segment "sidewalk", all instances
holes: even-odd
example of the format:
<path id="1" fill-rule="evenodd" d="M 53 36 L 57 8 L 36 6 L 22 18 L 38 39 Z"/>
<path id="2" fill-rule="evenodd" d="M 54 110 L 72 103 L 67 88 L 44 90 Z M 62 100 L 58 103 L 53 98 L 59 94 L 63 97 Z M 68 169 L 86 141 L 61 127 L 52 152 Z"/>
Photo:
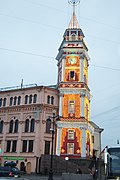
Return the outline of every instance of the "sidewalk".
<path id="1" fill-rule="evenodd" d="M 35 174 L 32 174 L 28 175 L 21 175 L 20 179 L 23 180 L 48 180 L 48 176 L 37 175 Z M 53 175 L 53 179 L 56 180 L 63 180 L 62 177 L 63 176 L 59 176 Z"/>

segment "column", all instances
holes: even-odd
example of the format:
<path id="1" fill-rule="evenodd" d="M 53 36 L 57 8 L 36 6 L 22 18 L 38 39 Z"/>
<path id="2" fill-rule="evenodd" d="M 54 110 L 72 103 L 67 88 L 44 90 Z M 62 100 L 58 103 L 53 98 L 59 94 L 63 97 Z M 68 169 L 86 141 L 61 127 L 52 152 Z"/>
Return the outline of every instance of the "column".
<path id="1" fill-rule="evenodd" d="M 80 95 L 81 99 L 81 107 L 80 105 L 81 109 L 81 117 L 84 117 L 84 95 L 82 95 L 84 94 Z"/>
<path id="2" fill-rule="evenodd" d="M 80 60 L 80 82 L 84 82 L 83 75 L 83 57 L 81 55 Z"/>
<path id="3" fill-rule="evenodd" d="M 57 132 L 56 145 L 56 155 L 60 156 L 60 149 L 61 135 L 61 127 L 57 127 Z"/>
<path id="4" fill-rule="evenodd" d="M 64 82 L 64 69 L 65 59 L 62 59 L 62 74 L 61 81 Z"/>
<path id="5" fill-rule="evenodd" d="M 82 130 L 82 148 L 81 157 L 86 157 L 86 129 L 84 127 Z"/>
<path id="6" fill-rule="evenodd" d="M 63 97 L 62 96 L 64 95 L 60 94 L 59 97 L 59 116 L 62 116 L 62 99 Z"/>

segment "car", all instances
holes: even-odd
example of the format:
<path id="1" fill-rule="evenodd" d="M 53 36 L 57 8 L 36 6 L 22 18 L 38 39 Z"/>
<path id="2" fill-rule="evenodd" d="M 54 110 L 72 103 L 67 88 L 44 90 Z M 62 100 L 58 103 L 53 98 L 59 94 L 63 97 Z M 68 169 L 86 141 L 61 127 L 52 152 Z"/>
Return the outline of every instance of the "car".
<path id="1" fill-rule="evenodd" d="M 20 177 L 20 170 L 16 167 L 10 167 L 4 166 L 0 166 L 0 177 Z"/>

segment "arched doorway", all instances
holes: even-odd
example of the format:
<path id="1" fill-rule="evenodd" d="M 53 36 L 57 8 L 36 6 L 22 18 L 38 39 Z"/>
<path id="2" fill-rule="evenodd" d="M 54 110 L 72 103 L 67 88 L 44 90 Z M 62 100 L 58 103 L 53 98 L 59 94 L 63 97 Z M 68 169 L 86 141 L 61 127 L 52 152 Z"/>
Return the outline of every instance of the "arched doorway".
<path id="1" fill-rule="evenodd" d="M 29 161 L 26 165 L 26 173 L 29 174 L 31 173 L 31 163 Z"/>
<path id="2" fill-rule="evenodd" d="M 26 172 L 24 171 L 26 171 L 25 168 L 25 164 L 26 163 L 22 162 L 20 164 L 20 171 Z"/>

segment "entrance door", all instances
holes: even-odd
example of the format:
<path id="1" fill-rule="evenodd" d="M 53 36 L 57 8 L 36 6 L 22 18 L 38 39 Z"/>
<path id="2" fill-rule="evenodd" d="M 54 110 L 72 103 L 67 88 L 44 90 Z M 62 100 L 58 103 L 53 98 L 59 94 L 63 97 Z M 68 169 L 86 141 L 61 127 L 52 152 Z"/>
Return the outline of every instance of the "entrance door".
<path id="1" fill-rule="evenodd" d="M 26 173 L 29 174 L 31 173 L 31 163 L 29 161 L 26 166 Z"/>

